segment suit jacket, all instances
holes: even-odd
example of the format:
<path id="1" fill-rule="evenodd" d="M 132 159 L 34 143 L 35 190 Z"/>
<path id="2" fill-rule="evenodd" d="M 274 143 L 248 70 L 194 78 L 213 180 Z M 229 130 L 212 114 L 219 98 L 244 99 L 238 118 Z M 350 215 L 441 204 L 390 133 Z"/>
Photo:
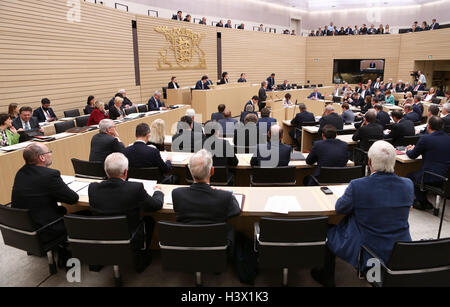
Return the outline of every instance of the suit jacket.
<path id="1" fill-rule="evenodd" d="M 450 163 L 450 136 L 443 131 L 437 131 L 431 134 L 421 136 L 414 149 L 407 152 L 408 158 L 415 159 L 421 155 L 423 159 L 421 171 L 420 169 L 419 173 L 420 178 L 424 171 L 430 171 L 442 176 L 446 176 Z M 426 175 L 427 181 L 433 182 L 433 180 Z"/>
<path id="2" fill-rule="evenodd" d="M 366 104 L 362 105 L 361 110 L 362 113 L 366 113 L 368 110 L 373 108 L 372 103 L 370 102 L 368 103 L 364 103 Z"/>
<path id="3" fill-rule="evenodd" d="M 353 33 L 353 32 L 352 28 L 346 28 L 345 30 L 345 34 L 348 35 L 352 35 Z"/>
<path id="4" fill-rule="evenodd" d="M 226 23 L 224 27 L 227 28 L 232 28 L 232 25 L 229 25 L 227 22 L 227 25 Z"/>
<path id="5" fill-rule="evenodd" d="M 231 192 L 216 189 L 212 189 L 209 184 L 203 183 L 195 183 L 188 187 L 183 187 L 175 189 L 172 192 L 173 208 L 175 212 L 177 222 L 182 223 L 195 225 L 196 224 L 207 224 L 222 223 L 226 222 L 229 218 L 240 215 L 241 210 L 237 201 Z"/>
<path id="6" fill-rule="evenodd" d="M 188 130 L 184 130 L 172 136 L 172 152 L 189 152 L 193 153 L 198 151 L 203 148 L 203 144 L 205 137 L 203 133 L 196 131 Z"/>
<path id="7" fill-rule="evenodd" d="M 386 125 L 390 124 L 391 120 L 389 114 L 386 112 L 382 110 L 378 112 L 377 117 L 377 123 L 380 124 L 385 130 Z"/>
<path id="8" fill-rule="evenodd" d="M 78 195 L 67 186 L 61 178 L 59 171 L 53 169 L 31 165 L 25 165 L 16 174 L 12 191 L 12 208 L 25 209 L 30 210 L 31 218 L 37 229 L 52 222 L 66 214 L 65 208 L 58 206 L 58 202 L 69 204 L 76 204 L 79 198 Z M 42 234 L 42 240 L 49 241 L 65 234 L 64 222 L 56 224 Z"/>
<path id="9" fill-rule="evenodd" d="M 40 128 L 39 123 L 37 118 L 33 117 L 31 117 L 29 121 L 29 123 L 32 131 L 33 130 L 39 130 Z M 12 124 L 15 129 L 19 129 L 24 128 L 22 124 L 22 122 L 20 116 L 19 116 L 13 120 L 12 123 Z"/>
<path id="10" fill-rule="evenodd" d="M 446 133 L 450 133 L 450 114 L 447 114 L 446 116 L 442 118 L 444 122 L 444 130 Z"/>
<path id="11" fill-rule="evenodd" d="M 88 120 L 87 126 L 97 125 L 99 124 L 101 120 L 109 118 L 109 115 L 110 114 L 106 115 L 98 109 L 94 109 L 90 115 L 89 119 Z"/>
<path id="12" fill-rule="evenodd" d="M 238 122 L 239 121 L 233 118 L 223 118 L 218 121 L 219 123 L 222 127 L 222 135 L 234 135 L 234 133 L 235 127 Z"/>
<path id="13" fill-rule="evenodd" d="M 169 82 L 168 85 L 168 89 L 174 89 L 175 87 L 173 83 L 174 82 Z M 178 90 L 180 88 L 178 84 L 178 83 L 175 82 L 175 84 Z"/>
<path id="14" fill-rule="evenodd" d="M 393 84 L 391 83 L 387 83 L 385 87 L 385 90 L 392 90 L 393 88 Z"/>
<path id="15" fill-rule="evenodd" d="M 44 122 L 46 121 L 46 117 L 42 108 L 43 107 L 38 107 L 40 108 L 35 109 L 32 116 L 38 119 L 39 122 Z M 52 109 L 53 108 L 48 108 L 48 112 L 52 118 L 57 118 L 56 115 Z"/>
<path id="16" fill-rule="evenodd" d="M 391 131 L 388 136 L 385 137 L 388 138 L 392 138 L 394 146 L 400 146 L 400 143 L 404 136 L 413 136 L 415 135 L 415 131 L 414 124 L 412 121 L 405 119 L 401 119 L 400 121 L 392 126 Z"/>
<path id="17" fill-rule="evenodd" d="M 242 78 L 239 78 L 237 82 L 239 83 L 243 83 L 247 82 L 247 80 Z"/>
<path id="18" fill-rule="evenodd" d="M 270 77 L 270 76 L 267 78 L 268 86 L 267 88 L 269 91 L 272 90 L 273 86 L 275 86 L 275 79 Z"/>
<path id="19" fill-rule="evenodd" d="M 209 89 L 209 85 L 207 84 L 205 84 L 200 80 L 196 83 L 195 90 L 205 90 Z"/>
<path id="20" fill-rule="evenodd" d="M 398 92 L 404 92 L 405 85 L 403 84 L 399 85 L 398 83 L 395 88 L 395 91 Z"/>
<path id="21" fill-rule="evenodd" d="M 417 113 L 420 117 L 421 118 L 422 118 L 424 110 L 423 104 L 421 103 L 416 103 L 418 104 L 413 104 L 413 111 Z"/>
<path id="22" fill-rule="evenodd" d="M 431 30 L 436 30 L 440 28 L 440 27 L 439 23 L 433 23 L 435 24 L 431 24 L 429 28 Z"/>
<path id="23" fill-rule="evenodd" d="M 224 116 L 222 112 L 214 112 L 216 113 L 212 113 L 211 116 L 211 120 L 215 121 L 219 121 L 220 119 L 224 119 Z"/>
<path id="24" fill-rule="evenodd" d="M 265 90 L 262 86 L 259 90 L 258 94 L 259 100 L 259 102 L 265 102 L 267 98 L 266 88 Z"/>
<path id="25" fill-rule="evenodd" d="M 290 161 L 291 153 L 292 149 L 290 145 L 282 144 L 281 141 L 277 143 L 267 142 L 267 144 L 259 144 L 256 151 L 253 156 L 250 163 L 253 166 L 270 167 L 272 168 L 277 167 L 288 166 Z M 273 161 L 270 160 L 273 159 Z"/>
<path id="26" fill-rule="evenodd" d="M 421 121 L 422 117 L 422 116 L 415 112 L 411 112 L 409 113 L 404 115 L 404 119 L 410 120 L 414 123 Z"/>
<path id="27" fill-rule="evenodd" d="M 342 130 L 344 125 L 344 123 L 342 119 L 337 113 L 333 112 L 333 113 L 321 118 L 320 122 L 319 120 L 320 125 L 318 133 L 319 133 L 319 136 L 321 136 L 323 127 L 329 124 L 334 126 L 338 130 Z"/>
<path id="28" fill-rule="evenodd" d="M 288 85 L 282 84 L 281 87 L 282 90 L 290 90 L 291 89 L 291 85 L 287 84 Z"/>
<path id="29" fill-rule="evenodd" d="M 93 162 L 96 161 L 100 162 L 104 162 L 107 156 L 115 152 L 122 152 L 125 148 L 122 142 L 119 142 L 118 139 L 104 133 L 98 133 L 92 137 L 91 143 L 91 147 L 89 161 Z"/>
<path id="30" fill-rule="evenodd" d="M 345 124 L 349 124 L 354 122 L 355 118 L 354 112 L 351 110 L 345 110 L 341 115 L 342 118 Z"/>
<path id="31" fill-rule="evenodd" d="M 96 215 L 111 216 L 125 215 L 127 217 L 130 235 L 136 230 L 141 220 L 141 211 L 146 212 L 153 212 L 161 209 L 163 205 L 164 194 L 158 190 L 154 192 L 153 197 L 147 194 L 142 183 L 124 181 L 119 178 L 111 178 L 99 183 L 91 183 L 88 189 L 90 206 Z"/>
<path id="32" fill-rule="evenodd" d="M 256 150 L 257 145 L 262 141 L 261 143 L 266 143 L 266 140 L 263 140 L 260 136 L 256 124 L 252 123 L 245 125 L 240 122 L 236 126 L 234 131 L 233 140 L 234 147 L 238 146 L 240 147 L 244 146 L 253 150 Z"/>
<path id="33" fill-rule="evenodd" d="M 115 120 L 119 118 L 120 116 L 124 116 L 124 114 L 122 110 L 119 111 L 114 105 L 109 111 L 109 118 L 113 120 Z"/>
<path id="34" fill-rule="evenodd" d="M 219 138 L 214 135 L 205 139 L 203 146 L 205 149 L 210 150 L 213 156 L 213 166 L 237 166 L 239 161 L 234 152 L 234 148 L 226 139 Z"/>
<path id="35" fill-rule="evenodd" d="M 332 93 L 333 96 L 342 96 L 343 94 L 343 90 L 340 88 L 336 88 L 338 89 L 334 89 Z"/>
<path id="36" fill-rule="evenodd" d="M 322 99 L 324 98 L 321 94 L 320 92 L 314 93 L 315 92 L 311 93 L 308 97 L 308 99 L 311 99 L 315 97 L 318 99 Z"/>
<path id="37" fill-rule="evenodd" d="M 411 85 L 407 87 L 404 87 L 403 93 L 404 92 L 413 92 L 413 88 L 414 89 Z"/>
<path id="38" fill-rule="evenodd" d="M 270 129 L 271 126 L 277 123 L 277 121 L 275 118 L 267 117 L 262 117 L 264 118 L 259 118 L 257 124 L 258 130 L 263 129 L 262 132 L 267 134 Z"/>
<path id="39" fill-rule="evenodd" d="M 412 92 L 413 94 L 417 94 L 418 91 L 422 91 L 424 90 L 424 86 L 425 85 L 422 84 L 418 85 L 418 88 L 417 85 L 412 88 Z"/>
<path id="40" fill-rule="evenodd" d="M 144 143 L 139 141 L 123 150 L 124 155 L 128 158 L 129 162 L 129 167 L 135 167 L 139 168 L 150 167 L 158 167 L 162 174 L 167 173 L 172 167 L 171 162 L 169 161 L 164 162 L 161 157 L 160 151 L 158 149 L 148 146 Z"/>
<path id="41" fill-rule="evenodd" d="M 124 97 L 123 100 L 122 106 L 121 107 L 122 109 L 126 107 L 124 106 L 128 106 L 127 105 L 131 107 L 133 104 L 129 98 L 128 97 Z"/>
<path id="42" fill-rule="evenodd" d="M 401 241 L 411 241 L 408 220 L 410 208 L 414 201 L 414 187 L 412 181 L 393 174 L 376 172 L 370 176 L 351 181 L 343 196 L 336 202 L 336 213 L 347 215 L 337 226 L 330 229 L 327 235 L 328 240 L 327 246 L 332 253 L 358 268 L 358 255 L 361 245 L 367 246 L 383 259 L 383 263 L 388 263 L 391 252 L 396 242 Z M 369 257 L 365 257 L 363 263 L 367 263 Z"/>
<path id="43" fill-rule="evenodd" d="M 372 35 L 373 34 L 377 34 L 377 29 L 373 28 L 369 28 L 367 31 L 367 34 Z"/>
<path id="44" fill-rule="evenodd" d="M 320 167 L 346 167 L 348 160 L 348 147 L 347 143 L 337 139 L 327 139 L 314 142 L 313 146 L 306 160 L 306 164 L 311 165 L 317 163 L 318 165 L 314 173 L 315 177 L 320 176 Z"/>
<path id="45" fill-rule="evenodd" d="M 383 128 L 380 124 L 376 123 L 370 123 L 365 126 L 360 127 L 355 133 L 352 137 L 353 141 L 360 141 L 359 145 L 363 150 L 367 151 L 369 148 L 369 140 L 379 140 L 383 139 L 384 135 L 383 132 Z"/>
<path id="46" fill-rule="evenodd" d="M 366 34 L 367 34 L 367 27 L 361 27 L 359 31 L 361 35 Z"/>
<path id="47" fill-rule="evenodd" d="M 165 107 L 165 106 L 164 102 L 160 101 L 161 100 L 156 100 L 154 96 L 153 96 L 149 99 L 148 103 L 148 107 L 149 111 L 155 111 L 159 110 L 160 107 Z"/>
<path id="48" fill-rule="evenodd" d="M 219 85 L 226 84 L 228 83 L 228 79 L 221 78 L 219 82 L 218 83 Z"/>
<path id="49" fill-rule="evenodd" d="M 182 18 L 179 18 L 177 14 L 176 14 L 172 16 L 172 20 L 177 20 L 182 21 Z"/>
<path id="50" fill-rule="evenodd" d="M 315 122 L 315 117 L 313 113 L 306 111 L 302 112 L 297 113 L 293 120 L 291 120 L 291 125 L 295 126 L 297 128 L 301 129 L 303 123 L 306 122 Z"/>

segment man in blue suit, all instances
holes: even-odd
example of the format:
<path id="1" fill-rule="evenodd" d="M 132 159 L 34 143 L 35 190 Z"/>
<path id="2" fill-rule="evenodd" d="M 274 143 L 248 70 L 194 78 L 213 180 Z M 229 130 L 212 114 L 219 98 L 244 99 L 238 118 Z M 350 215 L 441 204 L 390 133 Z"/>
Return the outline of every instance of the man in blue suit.
<path id="1" fill-rule="evenodd" d="M 238 120 L 231 117 L 231 111 L 229 110 L 225 110 L 224 113 L 224 118 L 219 120 L 218 122 L 222 127 L 222 136 L 233 136 L 234 134 L 235 127 L 238 121 Z"/>
<path id="2" fill-rule="evenodd" d="M 160 97 L 161 99 L 161 94 L 158 90 L 157 92 L 155 92 L 153 96 L 149 99 L 148 104 L 148 110 L 151 111 L 159 111 L 160 109 L 161 108 L 166 109 L 165 104 L 164 102 L 161 102 Z"/>
<path id="3" fill-rule="evenodd" d="M 287 145 L 281 143 L 283 132 L 282 128 L 278 125 L 273 125 L 269 132 L 269 141 L 265 144 L 258 144 L 256 154 L 255 152 L 253 156 L 250 163 L 252 166 L 269 167 L 273 168 L 275 167 L 288 166 L 290 160 L 291 154 L 291 147 Z"/>
<path id="4" fill-rule="evenodd" d="M 336 138 L 337 134 L 337 129 L 331 125 L 326 125 L 322 131 L 322 140 L 314 142 L 313 148 L 306 159 L 306 163 L 309 165 L 313 165 L 317 162 L 317 167 L 313 175 L 315 177 L 319 180 L 320 170 L 321 167 L 346 167 L 348 160 L 348 144 Z M 305 177 L 304 184 L 310 186 L 316 185 L 310 176 Z"/>
<path id="5" fill-rule="evenodd" d="M 407 104 L 404 106 L 404 110 L 405 116 L 404 114 L 404 119 L 412 121 L 414 123 L 419 122 L 423 119 L 422 118 L 418 113 L 413 111 L 413 107 L 411 104 Z"/>
<path id="6" fill-rule="evenodd" d="M 411 241 L 408 220 L 410 208 L 414 200 L 414 188 L 410 179 L 400 177 L 394 174 L 394 168 L 396 161 L 396 152 L 394 147 L 385 141 L 377 141 L 370 149 L 368 155 L 371 175 L 351 181 L 343 196 L 339 198 L 336 204 L 336 214 L 347 215 L 337 226 L 330 229 L 327 235 L 327 250 L 323 269 L 313 269 L 311 273 L 315 280 L 326 286 L 334 286 L 335 255 L 358 268 L 358 254 L 362 245 L 366 246 L 376 253 L 386 264 L 389 260 L 390 255 L 395 243 L 399 241 Z M 363 255 L 363 270 L 366 266 L 369 255 Z"/>
<path id="7" fill-rule="evenodd" d="M 270 91 L 274 89 L 275 89 L 276 85 L 275 87 L 275 73 L 272 73 L 267 79 L 268 85 L 267 90 Z"/>
<path id="8" fill-rule="evenodd" d="M 271 126 L 277 123 L 277 121 L 275 118 L 271 118 L 270 115 L 270 110 L 267 108 L 263 108 L 261 111 L 261 118 L 259 118 L 257 123 L 258 129 L 262 129 L 268 132 L 269 132 Z"/>
<path id="9" fill-rule="evenodd" d="M 296 145 L 298 147 L 302 146 L 301 145 L 298 140 L 298 137 L 301 136 L 301 131 L 297 131 L 297 129 L 302 130 L 303 123 L 307 122 L 312 123 L 310 122 L 315 122 L 315 117 L 313 113 L 307 111 L 307 107 L 304 103 L 300 103 L 299 108 L 300 112 L 296 114 L 296 115 L 292 121 L 291 119 L 291 124 L 294 128 L 289 131 L 289 134 Z"/>
<path id="10" fill-rule="evenodd" d="M 225 110 L 226 106 L 223 104 L 219 104 L 218 108 L 218 112 L 214 113 L 211 114 L 211 120 L 214 121 L 218 121 L 224 118 L 224 114 L 223 114 Z"/>
<path id="11" fill-rule="evenodd" d="M 428 174 L 423 175 L 425 171 L 431 172 L 441 176 L 447 176 L 447 173 L 450 166 L 450 137 L 443 130 L 444 122 L 440 117 L 434 116 L 429 119 L 427 128 L 428 134 L 421 137 L 415 146 L 407 146 L 407 156 L 412 159 L 415 159 L 422 155 L 422 168 L 417 172 L 408 175 L 409 178 L 415 182 L 417 186 L 415 190 L 416 200 L 413 207 L 420 210 L 431 209 L 432 205 L 427 201 L 425 192 L 421 191 L 419 186 L 423 179 L 423 183 L 433 185 L 439 185 L 442 183 L 442 179 Z"/>
<path id="12" fill-rule="evenodd" d="M 319 100 L 324 99 L 324 98 L 318 90 L 319 89 L 315 88 L 312 93 L 308 96 L 308 99 L 317 100 Z"/>
<path id="13" fill-rule="evenodd" d="M 201 80 L 200 80 L 196 83 L 195 90 L 207 90 L 209 89 L 209 85 L 208 78 L 205 74 L 205 76 L 202 76 Z"/>

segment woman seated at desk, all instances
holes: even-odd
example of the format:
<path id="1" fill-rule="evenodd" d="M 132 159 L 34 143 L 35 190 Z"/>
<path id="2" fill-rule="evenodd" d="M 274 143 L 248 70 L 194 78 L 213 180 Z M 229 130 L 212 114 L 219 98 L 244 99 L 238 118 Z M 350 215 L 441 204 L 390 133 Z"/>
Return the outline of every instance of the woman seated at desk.
<path id="1" fill-rule="evenodd" d="M 385 104 L 391 105 L 395 105 L 395 101 L 394 97 L 391 92 L 392 91 L 388 90 L 385 93 Z"/>
<path id="2" fill-rule="evenodd" d="M 283 107 L 288 107 L 293 105 L 292 101 L 291 100 L 292 97 L 291 94 L 287 93 L 285 96 L 285 98 L 283 100 Z"/>
<path id="3" fill-rule="evenodd" d="M 17 103 L 10 103 L 8 107 L 8 113 L 10 116 L 11 120 L 13 120 L 19 116 L 19 108 Z"/>
<path id="4" fill-rule="evenodd" d="M 432 100 L 436 97 L 435 90 L 434 88 L 430 88 L 428 94 L 424 95 L 423 101 L 424 100 L 426 102 L 432 102 Z"/>
<path id="5" fill-rule="evenodd" d="M 4 147 L 14 145 L 19 143 L 20 136 L 12 125 L 12 120 L 9 114 L 3 113 L 1 114 L 0 115 L 0 147 Z"/>
<path id="6" fill-rule="evenodd" d="M 104 105 L 102 102 L 96 101 L 94 105 L 94 109 L 91 114 L 88 120 L 87 126 L 97 125 L 99 124 L 101 120 L 109 118 L 109 116 L 105 110 Z"/>
<path id="7" fill-rule="evenodd" d="M 94 96 L 89 96 L 87 100 L 87 104 L 83 111 L 85 115 L 90 115 L 93 111 L 95 107 L 94 108 L 95 101 L 96 101 Z"/>
<path id="8" fill-rule="evenodd" d="M 165 124 L 164 120 L 160 119 L 156 119 L 158 120 L 153 121 L 150 128 L 150 137 L 148 142 L 147 145 L 151 145 L 153 146 L 160 151 L 164 151 L 165 149 L 164 145 L 165 137 Z"/>

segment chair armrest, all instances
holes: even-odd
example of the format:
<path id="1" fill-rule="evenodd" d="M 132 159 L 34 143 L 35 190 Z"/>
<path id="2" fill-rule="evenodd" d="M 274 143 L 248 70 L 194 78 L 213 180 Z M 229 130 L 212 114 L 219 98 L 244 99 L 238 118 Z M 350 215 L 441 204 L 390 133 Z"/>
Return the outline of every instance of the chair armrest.
<path id="1" fill-rule="evenodd" d="M 371 249 L 364 245 L 362 245 L 358 254 L 358 265 L 357 272 L 358 276 L 360 279 L 364 279 L 364 276 L 361 276 L 361 269 L 363 265 L 363 252 L 364 252 L 368 253 L 371 257 L 377 259 L 380 263 L 382 267 L 386 270 L 387 270 L 387 268 L 382 259 L 374 252 Z"/>
<path id="2" fill-rule="evenodd" d="M 142 225 L 144 228 L 144 232 L 146 231 L 145 227 L 145 223 L 143 219 L 138 225 L 138 226 L 135 231 L 131 234 L 130 238 L 130 242 L 133 241 L 134 238 L 138 232 L 141 228 Z"/>
<path id="3" fill-rule="evenodd" d="M 256 222 L 254 224 L 254 249 L 255 253 L 258 253 L 257 245 L 259 241 L 260 229 L 259 224 L 260 223 Z"/>
<path id="4" fill-rule="evenodd" d="M 320 182 L 318 180 L 315 176 L 311 176 L 312 180 L 319 186 L 320 186 Z"/>
<path id="5" fill-rule="evenodd" d="M 37 232 L 35 233 L 39 233 L 48 228 L 62 221 L 63 221 L 64 217 L 61 217 L 57 219 L 50 223 L 46 225 L 45 225 L 39 229 L 35 231 Z"/>
<path id="6" fill-rule="evenodd" d="M 429 171 L 424 171 L 424 176 L 422 178 L 423 181 L 423 178 L 425 175 L 426 174 L 436 177 L 443 180 L 445 182 L 447 182 L 449 179 L 448 178 L 437 174 Z"/>

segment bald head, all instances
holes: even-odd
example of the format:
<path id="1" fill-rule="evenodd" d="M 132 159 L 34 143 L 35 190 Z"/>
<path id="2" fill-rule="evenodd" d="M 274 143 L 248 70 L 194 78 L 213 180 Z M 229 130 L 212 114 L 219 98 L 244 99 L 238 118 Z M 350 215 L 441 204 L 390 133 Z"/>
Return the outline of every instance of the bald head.
<path id="1" fill-rule="evenodd" d="M 23 157 L 27 165 L 34 165 L 38 166 L 49 167 L 52 163 L 52 157 L 50 152 L 47 146 L 43 144 L 39 143 L 33 143 L 26 147 L 23 153 Z"/>

